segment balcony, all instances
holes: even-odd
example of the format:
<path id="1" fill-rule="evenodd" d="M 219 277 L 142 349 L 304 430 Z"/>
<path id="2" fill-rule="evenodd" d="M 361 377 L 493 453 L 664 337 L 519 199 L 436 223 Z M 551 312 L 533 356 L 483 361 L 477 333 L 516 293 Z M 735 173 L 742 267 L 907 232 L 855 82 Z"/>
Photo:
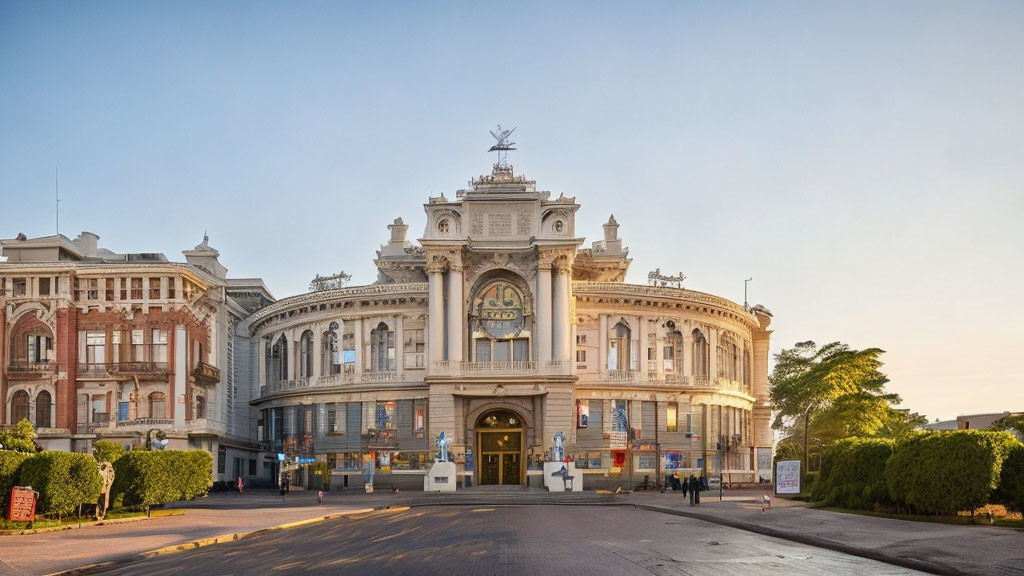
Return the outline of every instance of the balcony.
<path id="1" fill-rule="evenodd" d="M 121 362 L 108 364 L 107 368 L 110 374 L 142 375 L 167 375 L 169 371 L 167 362 L 129 361 L 131 362 Z"/>
<path id="2" fill-rule="evenodd" d="M 386 429 L 382 430 L 368 429 L 366 434 L 361 435 L 364 443 L 368 449 L 397 449 L 399 445 L 398 432 L 394 429 Z"/>
<path id="3" fill-rule="evenodd" d="M 113 366 L 105 363 L 78 363 L 77 372 L 78 377 L 104 377 L 109 375 L 111 371 L 109 367 Z"/>
<path id="4" fill-rule="evenodd" d="M 200 386 L 214 386 L 221 381 L 221 373 L 220 369 L 204 362 L 199 362 L 196 367 L 193 373 L 195 379 L 195 383 Z"/>
<path id="5" fill-rule="evenodd" d="M 529 376 L 558 376 L 571 374 L 571 363 L 567 361 L 521 361 L 499 362 L 468 362 L 434 361 L 432 365 L 431 375 L 436 376 L 469 378 L 476 377 L 506 377 Z"/>
<path id="6" fill-rule="evenodd" d="M 58 364 L 45 361 L 39 362 L 25 362 L 20 361 L 9 364 L 6 370 L 9 377 L 13 379 L 36 378 L 47 374 L 59 372 L 61 367 Z"/>

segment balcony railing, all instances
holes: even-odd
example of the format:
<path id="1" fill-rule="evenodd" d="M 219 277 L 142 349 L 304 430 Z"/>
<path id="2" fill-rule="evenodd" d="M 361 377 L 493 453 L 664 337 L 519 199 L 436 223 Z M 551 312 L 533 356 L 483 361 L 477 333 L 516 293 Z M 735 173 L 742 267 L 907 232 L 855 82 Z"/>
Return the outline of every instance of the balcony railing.
<path id="1" fill-rule="evenodd" d="M 439 376 L 466 377 L 534 376 L 541 375 L 570 375 L 571 363 L 567 361 L 521 361 L 499 362 L 469 362 L 433 361 L 431 374 Z"/>
<path id="2" fill-rule="evenodd" d="M 77 369 L 78 376 L 105 376 L 110 372 L 108 363 L 79 363 Z"/>
<path id="3" fill-rule="evenodd" d="M 108 364 L 107 368 L 110 373 L 133 374 L 168 374 L 168 362 L 136 361 L 121 362 Z"/>
<path id="4" fill-rule="evenodd" d="M 194 372 L 196 383 L 201 386 L 213 386 L 220 382 L 221 378 L 221 372 L 219 368 L 204 362 L 198 362 Z"/>
<path id="5" fill-rule="evenodd" d="M 9 364 L 6 371 L 9 377 L 14 378 L 34 378 L 44 374 L 60 372 L 60 365 L 52 362 L 17 362 Z"/>
<path id="6" fill-rule="evenodd" d="M 153 427 L 170 426 L 174 424 L 174 419 L 152 418 L 136 418 L 117 421 L 116 426 L 121 427 L 139 426 L 142 427 Z"/>
<path id="7" fill-rule="evenodd" d="M 361 436 L 367 447 L 373 449 L 379 449 L 398 448 L 399 442 L 398 431 L 394 429 L 377 430 L 371 429 Z"/>
<path id="8" fill-rule="evenodd" d="M 696 377 L 684 374 L 649 372 L 645 379 L 641 372 L 632 371 L 606 370 L 600 373 L 600 381 L 608 383 L 624 385 L 628 384 L 640 386 L 677 388 L 712 391 L 722 391 L 735 392 L 748 395 L 752 393 L 746 385 L 741 382 L 725 378 Z"/>

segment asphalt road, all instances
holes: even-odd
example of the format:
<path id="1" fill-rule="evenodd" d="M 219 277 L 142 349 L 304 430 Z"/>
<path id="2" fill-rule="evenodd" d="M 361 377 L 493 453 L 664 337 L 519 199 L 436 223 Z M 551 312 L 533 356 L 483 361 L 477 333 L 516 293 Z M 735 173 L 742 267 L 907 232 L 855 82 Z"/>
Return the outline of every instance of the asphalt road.
<path id="1" fill-rule="evenodd" d="M 400 512 L 383 512 L 326 521 L 314 525 L 275 532 L 236 542 L 155 557 L 104 572 L 113 575 L 160 575 L 333 574 L 443 575 L 456 574 L 491 575 L 543 574 L 560 575 L 714 575 L 825 574 L 832 576 L 871 574 L 919 574 L 913 571 L 686 518 L 623 507 L 528 507 L 486 507 L 416 508 Z"/>

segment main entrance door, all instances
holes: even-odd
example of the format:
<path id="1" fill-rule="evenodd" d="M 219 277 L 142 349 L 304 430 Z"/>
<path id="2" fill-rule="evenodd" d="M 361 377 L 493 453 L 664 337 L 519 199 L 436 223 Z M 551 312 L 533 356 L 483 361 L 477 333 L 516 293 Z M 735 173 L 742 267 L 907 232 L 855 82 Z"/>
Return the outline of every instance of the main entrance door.
<path id="1" fill-rule="evenodd" d="M 477 424 L 477 443 L 479 456 L 478 475 L 480 485 L 513 485 L 522 484 L 525 471 L 522 460 L 523 442 L 523 429 L 519 417 L 509 411 L 496 411 L 483 416 Z"/>

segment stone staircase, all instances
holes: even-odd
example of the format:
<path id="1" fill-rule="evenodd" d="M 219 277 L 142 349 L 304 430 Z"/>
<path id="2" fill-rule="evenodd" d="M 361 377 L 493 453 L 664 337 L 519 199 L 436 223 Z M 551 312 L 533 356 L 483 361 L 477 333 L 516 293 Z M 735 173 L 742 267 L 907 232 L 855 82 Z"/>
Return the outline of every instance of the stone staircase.
<path id="1" fill-rule="evenodd" d="M 577 492 L 560 492 L 552 493 L 542 489 L 517 486 L 478 486 L 459 490 L 454 493 L 415 493 L 403 499 L 405 504 L 411 506 L 509 506 L 542 505 L 552 506 L 571 505 L 585 506 L 593 505 L 626 504 L 614 494 L 599 494 L 593 491 Z"/>

